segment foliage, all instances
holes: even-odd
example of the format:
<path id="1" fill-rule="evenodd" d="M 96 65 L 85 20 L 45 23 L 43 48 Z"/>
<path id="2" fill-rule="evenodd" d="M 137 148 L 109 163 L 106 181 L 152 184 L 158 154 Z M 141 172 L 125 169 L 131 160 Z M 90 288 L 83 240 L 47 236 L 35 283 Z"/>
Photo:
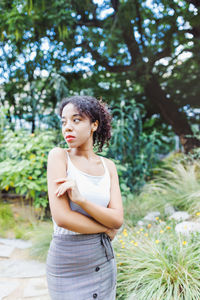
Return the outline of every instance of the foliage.
<path id="1" fill-rule="evenodd" d="M 163 299 L 167 300 L 176 299 L 197 299 L 200 292 L 199 275 L 200 269 L 197 263 L 200 258 L 200 234 L 195 234 L 187 237 L 176 234 L 174 229 L 175 223 L 165 222 L 157 218 L 155 226 L 147 226 L 139 228 L 125 228 L 122 233 L 115 238 L 114 242 L 114 246 L 116 254 L 118 268 L 117 299 L 124 300 L 134 299 L 143 300 L 152 300 Z"/>
<path id="2" fill-rule="evenodd" d="M 8 205 L 2 204 L 0 204 L 0 234 L 1 234 L 11 227 L 14 226 L 15 222 L 13 213 L 11 209 Z"/>
<path id="3" fill-rule="evenodd" d="M 156 179 L 152 185 L 152 189 L 159 191 L 160 195 L 163 199 L 165 201 L 172 204 L 175 207 L 180 210 L 186 210 L 192 213 L 195 211 L 200 209 L 200 178 L 198 173 L 200 169 L 200 166 L 198 162 L 194 164 L 187 164 L 185 167 L 182 163 L 177 163 L 172 166 L 171 170 L 163 170 L 163 176 Z"/>
<path id="4" fill-rule="evenodd" d="M 29 235 L 29 237 L 31 240 L 33 245 L 31 249 L 30 250 L 30 256 L 36 258 L 41 261 L 46 261 L 47 254 L 50 244 L 50 242 L 52 238 L 53 229 L 52 226 L 52 222 L 42 222 L 39 224 L 35 224 L 35 225 L 33 229 Z"/>
<path id="5" fill-rule="evenodd" d="M 112 110 L 114 118 L 113 127 L 113 133 L 109 149 L 108 150 L 108 156 L 118 160 L 122 167 L 123 172 L 120 174 L 124 182 L 130 189 L 132 191 L 136 192 L 146 181 L 151 176 L 153 167 L 160 162 L 158 155 L 161 150 L 161 145 L 165 143 L 160 139 L 163 139 L 155 130 L 147 136 L 143 131 L 141 111 L 140 107 L 133 100 L 131 104 L 126 106 L 125 101 L 122 101 L 119 106 L 115 105 Z M 165 147 L 169 149 L 167 143 Z"/>
<path id="6" fill-rule="evenodd" d="M 28 215 L 26 210 L 26 216 L 22 216 L 22 206 L 20 209 L 20 214 L 14 211 L 12 205 L 7 203 L 0 203 L 0 235 L 1 237 L 10 238 L 29 239 L 28 235 L 28 232 L 32 231 L 33 225 L 32 227 L 33 223 L 32 216 L 30 219 L 29 213 Z"/>
<path id="7" fill-rule="evenodd" d="M 44 208 L 46 207 L 48 202 L 47 193 L 47 188 L 46 173 L 48 152 L 54 147 L 59 139 L 60 135 L 57 131 L 42 131 L 35 134 L 31 134 L 23 129 L 16 132 L 9 130 L 7 130 L 4 135 L 3 141 L 0 147 L 0 188 L 6 191 L 13 190 L 17 194 L 24 196 L 28 199 L 32 199 L 34 206 L 38 207 L 40 206 Z"/>
<path id="8" fill-rule="evenodd" d="M 2 140 L 4 136 L 4 131 L 9 128 L 9 124 L 6 115 L 7 117 L 7 109 L 3 106 L 1 106 L 0 109 L 0 145 L 2 142 Z"/>
<path id="9" fill-rule="evenodd" d="M 43 0 L 41 6 L 41 1 L 21 1 L 1 1 L 0 8 L 0 29 L 2 54 L 0 59 L 4 70 L 4 82 L 1 103 L 8 103 L 14 111 L 14 115 L 24 118 L 28 118 L 32 123 L 32 131 L 34 130 L 36 116 L 39 111 L 44 115 L 47 110 L 53 113 L 58 102 L 58 97 L 64 94 L 88 93 L 119 104 L 123 96 L 128 105 L 134 97 L 135 101 L 144 105 L 143 122 L 149 126 L 147 131 L 152 131 L 155 127 L 165 135 L 172 129 L 180 138 L 186 150 L 197 145 L 195 137 L 188 146 L 186 135 L 194 133 L 191 124 L 197 125 L 198 121 L 196 117 L 198 112 L 200 89 L 198 84 L 200 75 L 199 66 L 199 2 L 194 0 L 173 1 L 157 0 L 151 2 L 139 0 L 93 2 L 84 0 L 80 2 L 76 0 L 64 1 Z M 57 81 L 57 75 L 63 78 L 56 84 L 52 84 L 53 77 Z"/>
<path id="10" fill-rule="evenodd" d="M 178 153 L 170 157 L 167 158 L 163 161 L 162 168 L 154 168 L 152 171 L 154 178 L 146 183 L 138 194 L 130 195 L 128 199 L 125 200 L 124 205 L 126 218 L 130 224 L 134 225 L 150 211 L 159 210 L 163 215 L 165 205 L 170 203 L 173 206 L 178 210 L 188 211 L 190 213 L 200 210 L 200 167 L 199 160 L 191 160 L 188 155 Z"/>

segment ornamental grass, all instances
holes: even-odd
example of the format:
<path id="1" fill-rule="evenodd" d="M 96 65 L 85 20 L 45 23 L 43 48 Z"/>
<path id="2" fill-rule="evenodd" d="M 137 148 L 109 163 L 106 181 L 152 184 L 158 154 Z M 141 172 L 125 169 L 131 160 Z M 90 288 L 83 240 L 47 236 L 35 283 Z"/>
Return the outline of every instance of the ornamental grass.
<path id="1" fill-rule="evenodd" d="M 122 233 L 117 236 L 114 241 L 114 245 L 116 256 L 118 271 L 117 296 L 117 300 L 186 300 L 199 299 L 200 291 L 200 234 L 194 234 L 187 238 L 181 235 L 176 234 L 174 229 L 175 225 L 174 222 L 168 225 L 164 222 L 157 220 L 157 224 L 150 226 L 146 225 L 145 227 L 124 229 Z"/>
<path id="2" fill-rule="evenodd" d="M 155 172 L 156 174 L 153 180 L 150 181 L 144 186 L 139 195 L 136 195 L 124 203 L 125 213 L 125 217 L 129 224 L 136 225 L 137 221 L 144 217 L 148 212 L 153 211 L 159 211 L 164 214 L 166 204 L 170 204 L 177 210 L 187 211 L 190 215 L 197 211 L 200 211 L 200 162 L 196 161 L 192 163 L 190 162 L 185 162 L 184 164 L 175 161 L 166 166 L 167 169 L 156 169 Z"/>
<path id="3" fill-rule="evenodd" d="M 164 201 L 171 204 L 176 207 L 180 210 L 186 210 L 190 213 L 194 213 L 194 211 L 200 210 L 200 163 L 196 161 L 195 163 L 191 164 L 192 163 L 185 164 L 179 163 L 175 163 L 171 165 L 171 169 L 162 171 L 162 175 L 158 177 L 158 179 L 152 184 L 151 188 L 158 189 Z"/>

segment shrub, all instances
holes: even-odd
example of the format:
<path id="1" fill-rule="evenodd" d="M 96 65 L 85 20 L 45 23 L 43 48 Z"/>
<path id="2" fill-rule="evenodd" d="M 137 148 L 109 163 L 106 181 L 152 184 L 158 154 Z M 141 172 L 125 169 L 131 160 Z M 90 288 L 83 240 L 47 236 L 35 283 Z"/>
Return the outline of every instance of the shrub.
<path id="1" fill-rule="evenodd" d="M 47 193 L 47 186 L 46 175 L 47 159 L 48 153 L 55 145 L 59 135 L 58 131 L 50 131 L 46 130 L 34 134 L 30 134 L 24 130 L 20 130 L 16 132 L 10 130 L 6 130 L 0 148 L 0 188 L 6 191 L 11 190 L 18 194 L 24 196 L 28 199 L 33 199 L 35 207 L 46 207 L 48 202 Z"/>

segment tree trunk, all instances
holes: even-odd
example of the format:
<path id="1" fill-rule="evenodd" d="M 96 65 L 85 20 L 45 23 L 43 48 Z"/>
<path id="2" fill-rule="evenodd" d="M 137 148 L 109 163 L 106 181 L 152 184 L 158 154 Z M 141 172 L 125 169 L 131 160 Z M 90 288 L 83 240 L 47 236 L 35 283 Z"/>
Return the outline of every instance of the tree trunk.
<path id="1" fill-rule="evenodd" d="M 194 137 L 186 115 L 184 112 L 180 112 L 178 107 L 172 100 L 167 98 L 165 93 L 162 89 L 156 76 L 152 74 L 150 78 L 147 82 L 145 87 L 146 95 L 151 102 L 158 108 L 160 114 L 167 123 L 172 126 L 174 132 L 179 136 L 181 144 L 182 144 L 186 153 L 187 153 L 196 147 L 200 147 L 200 140 Z"/>
<path id="2" fill-rule="evenodd" d="M 35 131 L 35 119 L 33 117 L 32 123 L 32 127 L 31 132 L 34 133 Z"/>

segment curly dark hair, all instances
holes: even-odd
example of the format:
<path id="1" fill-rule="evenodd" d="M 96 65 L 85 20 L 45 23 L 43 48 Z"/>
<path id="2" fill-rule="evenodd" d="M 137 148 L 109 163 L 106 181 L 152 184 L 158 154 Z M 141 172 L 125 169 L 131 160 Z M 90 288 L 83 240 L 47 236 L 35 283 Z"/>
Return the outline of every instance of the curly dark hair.
<path id="1" fill-rule="evenodd" d="M 94 132 L 93 137 L 93 145 L 95 145 L 98 147 L 98 151 L 101 152 L 104 144 L 109 145 L 109 141 L 111 137 L 111 120 L 112 118 L 109 112 L 106 104 L 101 100 L 97 100 L 96 98 L 89 96 L 71 96 L 73 97 L 64 98 L 61 103 L 59 109 L 59 115 L 62 116 L 62 113 L 63 109 L 67 104 L 72 103 L 76 108 L 80 114 L 89 117 L 90 121 L 94 123 L 97 119 L 98 121 L 98 127 L 96 131 Z"/>

